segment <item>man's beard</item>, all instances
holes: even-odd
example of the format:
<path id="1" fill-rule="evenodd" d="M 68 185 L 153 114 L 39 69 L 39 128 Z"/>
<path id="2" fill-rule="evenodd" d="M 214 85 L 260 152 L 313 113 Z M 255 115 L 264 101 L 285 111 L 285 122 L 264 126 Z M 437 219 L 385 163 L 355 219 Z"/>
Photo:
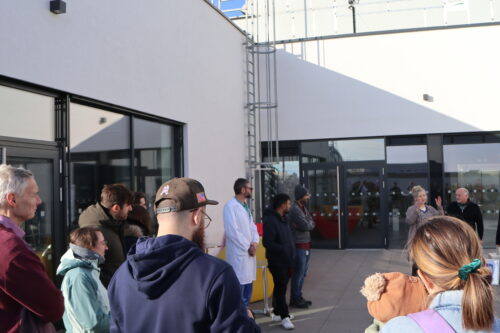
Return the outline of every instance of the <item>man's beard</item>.
<path id="1" fill-rule="evenodd" d="M 199 247 L 200 249 L 204 250 L 205 248 L 205 243 L 204 245 L 205 237 L 205 229 L 203 224 L 200 224 L 199 228 L 193 232 L 192 239 L 192 241 L 196 243 Z"/>
<path id="2" fill-rule="evenodd" d="M 246 193 L 245 196 L 246 199 L 248 199 L 252 198 L 252 194 L 250 193 Z"/>

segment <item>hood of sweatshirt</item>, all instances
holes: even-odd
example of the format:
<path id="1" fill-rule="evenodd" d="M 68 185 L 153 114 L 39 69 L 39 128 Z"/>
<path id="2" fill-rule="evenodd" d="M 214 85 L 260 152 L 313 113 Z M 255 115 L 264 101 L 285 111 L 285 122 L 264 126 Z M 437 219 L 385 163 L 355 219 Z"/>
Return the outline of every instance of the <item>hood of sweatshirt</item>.
<path id="1" fill-rule="evenodd" d="M 68 249 L 66 253 L 61 257 L 61 261 L 59 266 L 58 266 L 56 274 L 64 276 L 68 271 L 77 267 L 87 268 L 88 269 L 100 271 L 98 267 L 98 260 L 86 259 L 76 257 L 71 249 Z"/>
<path id="2" fill-rule="evenodd" d="M 149 299 L 155 299 L 164 293 L 177 280 L 180 275 L 192 261 L 203 254 L 200 248 L 193 242 L 183 237 L 176 235 L 168 235 L 155 238 L 141 238 L 131 249 L 127 257 L 127 262 L 128 272 L 136 284 L 139 291 L 147 295 Z"/>

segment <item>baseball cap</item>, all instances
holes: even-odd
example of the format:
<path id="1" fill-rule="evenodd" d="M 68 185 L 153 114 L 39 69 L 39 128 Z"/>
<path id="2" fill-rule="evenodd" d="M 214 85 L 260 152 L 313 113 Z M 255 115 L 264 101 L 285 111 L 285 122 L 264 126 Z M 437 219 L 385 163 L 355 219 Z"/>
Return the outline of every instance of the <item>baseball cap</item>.
<path id="1" fill-rule="evenodd" d="M 154 207 L 157 214 L 182 211 L 195 209 L 207 205 L 217 205 L 219 202 L 212 200 L 208 200 L 206 197 L 205 191 L 201 183 L 194 179 L 188 178 L 173 178 L 161 185 L 156 194 Z"/>

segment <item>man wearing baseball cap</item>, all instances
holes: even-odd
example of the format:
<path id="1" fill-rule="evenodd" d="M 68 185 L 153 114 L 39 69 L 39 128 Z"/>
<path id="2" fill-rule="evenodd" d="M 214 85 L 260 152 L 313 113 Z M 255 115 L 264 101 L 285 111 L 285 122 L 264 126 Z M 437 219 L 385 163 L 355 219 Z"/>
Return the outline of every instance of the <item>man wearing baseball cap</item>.
<path id="1" fill-rule="evenodd" d="M 141 238 L 130 251 L 126 260 L 117 271 L 108 288 L 112 317 L 110 332 L 260 332 L 259 328 L 248 314 L 241 300 L 239 282 L 231 266 L 224 261 L 203 253 L 204 231 L 211 220 L 206 211 L 206 205 L 217 205 L 218 201 L 208 200 L 203 187 L 198 181 L 188 178 L 175 178 L 166 182 L 158 189 L 155 200 L 155 210 L 159 225 L 158 238 Z"/>

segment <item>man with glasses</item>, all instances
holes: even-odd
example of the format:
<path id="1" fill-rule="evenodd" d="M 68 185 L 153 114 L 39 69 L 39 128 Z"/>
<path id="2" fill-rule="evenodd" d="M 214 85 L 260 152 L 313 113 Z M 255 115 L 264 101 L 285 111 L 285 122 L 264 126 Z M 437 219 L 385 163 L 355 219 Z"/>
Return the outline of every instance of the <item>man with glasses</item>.
<path id="1" fill-rule="evenodd" d="M 256 278 L 256 262 L 255 255 L 259 240 L 259 236 L 249 207 L 246 200 L 251 198 L 253 189 L 247 179 L 240 178 L 235 181 L 234 186 L 235 197 L 228 201 L 224 207 L 223 215 L 225 234 L 226 256 L 226 260 L 233 268 L 238 278 L 240 285 L 242 300 L 248 308 L 251 299 L 253 282 Z"/>
<path id="2" fill-rule="evenodd" d="M 146 332 L 151 333 L 162 332 L 261 332 L 246 310 L 241 300 L 238 280 L 230 265 L 223 261 L 204 253 L 204 231 L 210 220 L 206 212 L 206 205 L 217 205 L 217 201 L 207 199 L 203 186 L 197 180 L 186 178 L 174 178 L 163 184 L 157 192 L 154 205 L 159 227 L 157 238 L 141 238 L 130 251 L 125 262 L 119 267 L 108 288 L 112 316 L 110 332 Z"/>

